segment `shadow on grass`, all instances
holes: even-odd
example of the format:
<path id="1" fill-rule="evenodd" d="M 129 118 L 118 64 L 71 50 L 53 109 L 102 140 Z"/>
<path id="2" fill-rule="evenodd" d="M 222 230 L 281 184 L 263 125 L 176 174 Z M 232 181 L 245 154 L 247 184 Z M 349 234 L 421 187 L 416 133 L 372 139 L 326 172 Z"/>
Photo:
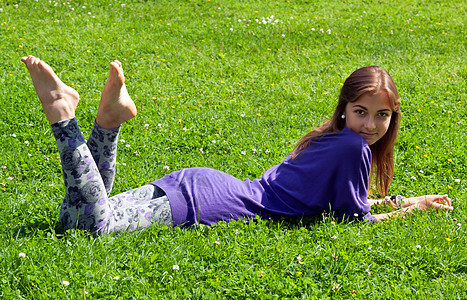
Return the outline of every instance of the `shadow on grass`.
<path id="1" fill-rule="evenodd" d="M 38 219 L 30 221 L 26 224 L 14 226 L 10 229 L 10 234 L 17 239 L 20 238 L 25 238 L 35 236 L 37 236 L 38 232 L 43 232 L 41 233 L 47 236 L 53 236 L 56 238 L 61 238 L 65 235 L 65 230 L 58 221 L 53 221 L 42 219 Z"/>

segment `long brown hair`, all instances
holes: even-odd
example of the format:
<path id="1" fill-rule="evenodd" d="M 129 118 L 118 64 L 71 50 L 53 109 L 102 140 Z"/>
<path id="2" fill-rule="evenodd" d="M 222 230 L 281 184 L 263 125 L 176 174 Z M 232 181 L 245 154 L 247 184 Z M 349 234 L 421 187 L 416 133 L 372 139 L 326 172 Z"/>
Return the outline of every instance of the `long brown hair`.
<path id="1" fill-rule="evenodd" d="M 374 178 L 377 191 L 380 195 L 387 195 L 389 187 L 392 181 L 394 173 L 394 147 L 400 124 L 401 115 L 400 110 L 400 99 L 394 82 L 388 72 L 377 66 L 370 66 L 358 69 L 351 74 L 345 81 L 341 89 L 338 103 L 331 119 L 327 121 L 321 126 L 309 132 L 299 140 L 292 154 L 293 159 L 307 148 L 311 140 L 319 136 L 342 131 L 345 127 L 345 119 L 340 118 L 346 107 L 347 103 L 357 101 L 364 94 L 368 93 L 372 95 L 379 93 L 383 94 L 389 99 L 393 111 L 388 129 L 385 135 L 369 147 L 372 153 L 371 172 L 371 179 Z"/>

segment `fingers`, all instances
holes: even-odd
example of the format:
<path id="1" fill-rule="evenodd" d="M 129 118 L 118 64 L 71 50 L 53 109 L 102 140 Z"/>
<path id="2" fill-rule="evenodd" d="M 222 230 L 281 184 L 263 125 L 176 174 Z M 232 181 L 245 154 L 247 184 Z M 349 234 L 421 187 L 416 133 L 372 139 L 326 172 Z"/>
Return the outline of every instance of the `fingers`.
<path id="1" fill-rule="evenodd" d="M 437 202 L 433 202 L 432 205 L 432 207 L 436 209 L 438 212 L 441 209 L 449 211 L 452 211 L 454 208 L 452 206 L 443 204 Z"/>
<path id="2" fill-rule="evenodd" d="M 433 200 L 433 202 L 442 204 L 450 206 L 452 206 L 451 203 L 451 199 L 447 196 L 449 195 L 443 195 Z"/>

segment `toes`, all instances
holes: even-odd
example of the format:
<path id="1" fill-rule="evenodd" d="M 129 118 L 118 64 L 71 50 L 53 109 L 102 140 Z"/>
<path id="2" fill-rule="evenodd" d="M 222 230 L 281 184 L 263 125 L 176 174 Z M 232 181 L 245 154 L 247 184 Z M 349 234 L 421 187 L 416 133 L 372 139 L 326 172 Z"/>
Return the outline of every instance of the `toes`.
<path id="1" fill-rule="evenodd" d="M 33 61 L 33 65 L 36 66 L 38 66 L 41 61 L 39 58 L 35 57 L 34 57 Z"/>
<path id="2" fill-rule="evenodd" d="M 118 69 L 118 64 L 114 63 L 116 62 L 111 62 L 110 65 L 110 69 L 111 73 L 113 71 L 117 71 Z"/>
<path id="3" fill-rule="evenodd" d="M 21 60 L 22 62 L 26 64 L 26 66 L 29 66 L 31 62 L 31 60 L 33 57 L 34 56 L 30 55 L 26 57 L 22 57 Z"/>

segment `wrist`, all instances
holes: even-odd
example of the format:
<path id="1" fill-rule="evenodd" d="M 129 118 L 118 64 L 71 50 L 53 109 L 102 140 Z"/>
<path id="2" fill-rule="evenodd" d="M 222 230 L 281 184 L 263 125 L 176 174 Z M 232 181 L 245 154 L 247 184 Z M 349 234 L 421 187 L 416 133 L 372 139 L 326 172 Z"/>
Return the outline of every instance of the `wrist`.
<path id="1" fill-rule="evenodd" d="M 400 195 L 397 195 L 393 196 L 388 196 L 384 197 L 383 202 L 384 203 L 388 204 L 398 209 L 402 207 L 403 207 L 405 197 L 404 197 Z"/>

